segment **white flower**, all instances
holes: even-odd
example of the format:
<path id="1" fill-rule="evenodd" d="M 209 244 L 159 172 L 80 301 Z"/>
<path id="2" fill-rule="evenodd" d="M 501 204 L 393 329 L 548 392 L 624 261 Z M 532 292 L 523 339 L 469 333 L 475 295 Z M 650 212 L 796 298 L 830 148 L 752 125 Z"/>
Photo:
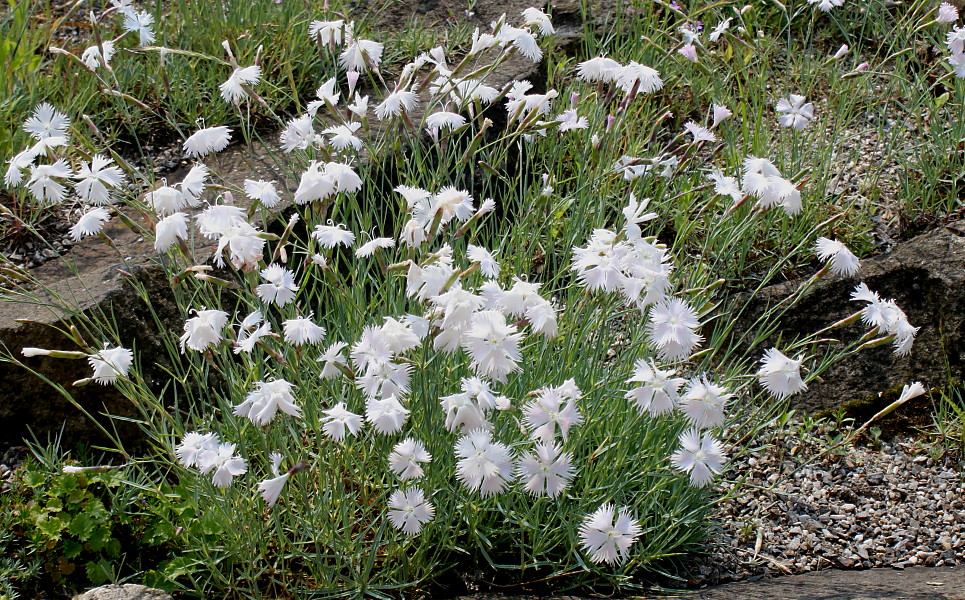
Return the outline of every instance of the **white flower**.
<path id="1" fill-rule="evenodd" d="M 245 459 L 238 455 L 234 454 L 236 448 L 235 444 L 221 444 L 215 454 L 206 462 L 200 466 L 202 474 L 206 474 L 214 470 L 214 474 L 212 477 L 213 484 L 218 487 L 227 487 L 231 485 L 234 477 L 239 476 L 247 472 L 247 467 Z"/>
<path id="2" fill-rule="evenodd" d="M 126 31 L 138 33 L 140 46 L 145 46 L 155 41 L 155 36 L 152 27 L 154 20 L 153 15 L 146 11 L 140 11 L 136 12 L 132 10 L 123 14 L 125 15 L 123 26 Z"/>
<path id="3" fill-rule="evenodd" d="M 353 26 L 351 22 L 346 26 L 344 20 L 325 21 L 316 20 L 311 22 L 309 28 L 309 35 L 312 41 L 326 45 L 330 44 L 341 45 L 346 38 L 351 39 Z"/>
<path id="4" fill-rule="evenodd" d="M 675 408 L 679 400 L 679 389 L 686 381 L 685 379 L 672 377 L 676 372 L 672 369 L 664 371 L 658 368 L 651 359 L 649 363 L 643 359 L 636 361 L 634 374 L 626 381 L 630 383 L 636 382 L 644 384 L 629 390 L 626 394 L 626 398 L 634 402 L 641 414 L 646 410 L 653 417 L 669 412 Z"/>
<path id="5" fill-rule="evenodd" d="M 519 347 L 524 335 L 517 332 L 517 327 L 506 323 L 506 318 L 497 311 L 488 310 L 476 313 L 472 318 L 471 324 L 464 334 L 462 345 L 472 360 L 471 367 L 475 373 L 489 377 L 503 383 L 509 374 L 520 369 L 518 362 L 521 358 Z"/>
<path id="6" fill-rule="evenodd" d="M 371 256 L 375 254 L 376 250 L 381 249 L 391 248 L 395 246 L 395 241 L 393 238 L 383 237 L 379 237 L 371 240 L 356 249 L 355 254 L 356 258 L 363 258 Z"/>
<path id="7" fill-rule="evenodd" d="M 537 398 L 526 404 L 522 410 L 526 427 L 532 432 L 533 439 L 552 444 L 555 440 L 556 427 L 559 426 L 561 438 L 566 442 L 570 427 L 579 425 L 583 422 L 583 418 L 576 406 L 576 398 L 569 398 L 569 402 L 563 403 L 568 399 L 556 388 L 544 388 L 537 391 Z"/>
<path id="8" fill-rule="evenodd" d="M 776 108 L 777 112 L 782 113 L 778 120 L 783 127 L 792 128 L 798 130 L 805 129 L 814 117 L 814 110 L 813 103 L 807 102 L 804 96 L 794 94 L 790 94 L 788 98 L 783 98 L 778 101 Z"/>
<path id="9" fill-rule="evenodd" d="M 762 365 L 757 375 L 761 383 L 767 391 L 780 400 L 808 389 L 800 374 L 801 360 L 790 359 L 774 347 L 767 350 L 761 361 Z"/>
<path id="10" fill-rule="evenodd" d="M 348 110 L 358 117 L 363 119 L 367 116 L 368 108 L 368 96 L 362 96 L 356 93 L 355 98 L 352 104 L 348 105 Z"/>
<path id="11" fill-rule="evenodd" d="M 401 530 L 408 535 L 417 535 L 424 524 L 430 522 L 434 516 L 434 506 L 425 498 L 423 490 L 416 486 L 404 492 L 400 490 L 395 491 L 390 498 L 388 504 L 391 509 L 388 514 L 390 520 L 394 527 Z"/>
<path id="12" fill-rule="evenodd" d="M 733 17 L 729 17 L 723 21 L 719 22 L 710 33 L 708 36 L 709 41 L 712 43 L 716 43 L 724 32 L 728 30 Z"/>
<path id="13" fill-rule="evenodd" d="M 339 57 L 339 62 L 342 67 L 349 71 L 358 71 L 360 72 L 368 70 L 370 66 L 375 69 L 379 67 L 384 46 L 380 43 L 369 40 L 352 40 Z"/>
<path id="14" fill-rule="evenodd" d="M 215 127 L 203 128 L 186 139 L 183 145 L 183 149 L 188 157 L 200 157 L 205 156 L 213 152 L 219 152 L 227 146 L 230 140 L 232 130 L 226 126 L 219 126 Z"/>
<path id="15" fill-rule="evenodd" d="M 273 507 L 276 503 L 285 484 L 291 475 L 291 471 L 286 472 L 273 478 L 262 481 L 258 483 L 258 490 L 262 497 L 268 507 Z"/>
<path id="16" fill-rule="evenodd" d="M 589 127 L 588 118 L 579 115 L 575 109 L 568 109 L 556 117 L 556 119 L 559 123 L 558 129 L 561 133 L 572 130 L 585 129 Z"/>
<path id="17" fill-rule="evenodd" d="M 350 146 L 356 150 L 360 150 L 363 145 L 362 140 L 354 135 L 356 131 L 360 128 L 362 124 L 357 122 L 353 122 L 346 125 L 342 125 L 330 127 L 322 131 L 323 134 L 332 136 L 329 141 L 330 145 L 337 150 L 344 150 Z"/>
<path id="18" fill-rule="evenodd" d="M 295 203 L 299 205 L 307 204 L 314 201 L 323 200 L 333 196 L 336 192 L 336 183 L 330 175 L 322 169 L 322 164 L 313 160 L 308 169 L 302 174 L 299 185 L 295 192 L 294 199 Z"/>
<path id="19" fill-rule="evenodd" d="M 230 222 L 218 242 L 213 261 L 218 266 L 224 266 L 224 250 L 228 250 L 230 261 L 235 268 L 240 270 L 249 271 L 256 269 L 261 259 L 266 240 L 260 236 L 260 232 L 246 221 L 239 219 L 235 219 Z"/>
<path id="20" fill-rule="evenodd" d="M 808 0 L 808 4 L 817 4 L 819 9 L 824 12 L 828 12 L 834 8 L 842 6 L 845 0 Z"/>
<path id="21" fill-rule="evenodd" d="M 690 484 L 695 487 L 702 487 L 712 482 L 714 475 L 721 473 L 725 459 L 725 455 L 722 445 L 708 433 L 701 436 L 699 430 L 693 429 L 681 434 L 679 440 L 681 447 L 671 456 L 671 461 L 676 468 L 690 475 Z"/>
<path id="22" fill-rule="evenodd" d="M 129 349 L 121 347 L 109 348 L 105 348 L 88 357 L 88 361 L 94 372 L 91 377 L 94 382 L 104 385 L 115 383 L 118 377 L 126 377 L 133 362 L 133 352 Z"/>
<path id="23" fill-rule="evenodd" d="M 110 214 L 108 210 L 102 207 L 97 207 L 87 210 L 70 229 L 69 234 L 74 241 L 80 241 L 84 236 L 91 235 L 96 235 L 100 233 L 104 225 L 110 218 Z"/>
<path id="24" fill-rule="evenodd" d="M 343 371 L 338 367 L 343 367 L 347 366 L 345 356 L 343 351 L 348 345 L 344 342 L 337 342 L 329 346 L 321 356 L 316 361 L 324 363 L 320 376 L 323 379 L 328 379 L 334 377 Z"/>
<path id="25" fill-rule="evenodd" d="M 821 260 L 830 261 L 830 268 L 833 273 L 850 277 L 856 275 L 859 269 L 859 260 L 842 242 L 820 237 L 816 242 L 816 253 Z"/>
<path id="26" fill-rule="evenodd" d="M 251 200 L 256 201 L 266 208 L 273 208 L 280 202 L 281 198 L 274 184 L 274 181 L 256 180 L 245 179 L 244 184 L 245 193 Z"/>
<path id="27" fill-rule="evenodd" d="M 347 230 L 342 223 L 336 226 L 330 225 L 316 225 L 312 235 L 324 248 L 332 248 L 337 245 L 341 245 L 347 247 L 352 245 L 355 240 L 355 235 L 351 231 Z"/>
<path id="28" fill-rule="evenodd" d="M 37 201 L 46 204 L 58 204 L 64 199 L 66 192 L 66 187 L 54 178 L 66 179 L 74 176 L 65 160 L 61 159 L 51 165 L 38 165 L 30 167 L 30 177 L 27 183 L 28 189 Z"/>
<path id="29" fill-rule="evenodd" d="M 12 188 L 20 184 L 23 178 L 23 170 L 32 166 L 38 154 L 31 148 L 27 148 L 17 154 L 8 161 L 8 168 L 4 177 L 4 183 L 8 188 Z"/>
<path id="30" fill-rule="evenodd" d="M 78 172 L 75 176 L 79 181 L 75 186 L 75 190 L 81 200 L 88 204 L 101 205 L 109 204 L 112 200 L 111 189 L 119 189 L 124 185 L 125 179 L 124 175 L 118 167 L 112 164 L 112 159 L 99 155 L 94 155 L 90 163 L 82 162 Z"/>
<path id="31" fill-rule="evenodd" d="M 248 394 L 245 400 L 234 408 L 233 415 L 249 418 L 253 424 L 260 426 L 266 425 L 273 420 L 278 410 L 295 417 L 301 417 L 301 410 L 295 403 L 295 399 L 291 391 L 293 385 L 282 378 L 271 382 L 256 382 L 257 388 Z"/>
<path id="32" fill-rule="evenodd" d="M 213 310 L 194 310 L 196 316 L 187 320 L 184 326 L 184 333 L 180 338 L 182 353 L 186 347 L 196 351 L 202 351 L 221 340 L 221 332 L 228 320 L 228 315 L 225 311 Z"/>
<path id="33" fill-rule="evenodd" d="M 901 393 L 895 403 L 896 404 L 901 404 L 915 397 L 925 394 L 926 390 L 921 382 L 912 382 L 912 383 L 904 385 Z"/>
<path id="34" fill-rule="evenodd" d="M 725 106 L 713 104 L 712 127 L 716 127 L 721 122 L 732 116 L 733 112 Z"/>
<path id="35" fill-rule="evenodd" d="M 562 451 L 560 445 L 553 443 L 537 443 L 534 447 L 535 452 L 527 452 L 520 457 L 517 468 L 519 480 L 524 483 L 524 489 L 535 496 L 546 495 L 552 497 L 558 496 L 567 486 L 574 475 L 571 454 Z"/>
<path id="36" fill-rule="evenodd" d="M 261 271 L 260 276 L 268 282 L 258 285 L 255 292 L 263 301 L 276 304 L 278 306 L 283 306 L 294 300 L 299 287 L 295 283 L 295 274 L 291 271 L 278 264 L 273 264 Z"/>
<path id="37" fill-rule="evenodd" d="M 313 145 L 318 138 L 313 128 L 312 115 L 305 114 L 290 120 L 280 135 L 280 144 L 285 152 L 291 152 L 296 149 L 304 150 Z"/>
<path id="38" fill-rule="evenodd" d="M 680 406 L 685 415 L 695 427 L 702 429 L 713 428 L 724 424 L 724 408 L 726 404 L 735 394 L 728 392 L 727 388 L 712 383 L 705 377 L 691 379 L 685 393 L 680 402 Z"/>
<path id="39" fill-rule="evenodd" d="M 676 362 L 687 358 L 703 338 L 695 332 L 700 325 L 696 311 L 683 300 L 678 298 L 659 303 L 651 308 L 650 317 L 647 327 L 650 345 L 656 349 L 663 360 Z"/>
<path id="40" fill-rule="evenodd" d="M 232 73 L 226 81 L 220 85 L 221 96 L 226 102 L 231 103 L 235 102 L 247 96 L 247 92 L 243 86 L 253 87 L 259 83 L 261 78 L 261 68 L 257 65 L 253 65 L 245 68 L 235 68 Z"/>
<path id="41" fill-rule="evenodd" d="M 636 62 L 632 62 L 621 68 L 617 82 L 617 86 L 624 91 L 628 93 L 636 87 L 637 93 L 647 94 L 660 89 L 664 86 L 658 71 L 654 69 Z"/>
<path id="42" fill-rule="evenodd" d="M 284 336 L 286 341 L 296 346 L 300 346 L 306 344 L 316 344 L 323 338 L 326 332 L 325 328 L 317 325 L 312 322 L 310 317 L 300 317 L 298 318 L 290 319 L 283 322 Z"/>
<path id="43" fill-rule="evenodd" d="M 447 129 L 452 130 L 463 126 L 466 122 L 466 118 L 459 114 L 445 111 L 440 111 L 431 114 L 426 117 L 426 123 L 427 127 L 435 129 Z"/>
<path id="44" fill-rule="evenodd" d="M 537 26 L 540 31 L 541 35 L 552 35 L 556 32 L 551 21 L 550 17 L 538 8 L 531 7 L 523 10 L 522 15 L 526 21 L 524 25 L 529 26 L 533 25 Z"/>
<path id="45" fill-rule="evenodd" d="M 390 395 L 384 399 L 370 398 L 366 400 L 366 420 L 370 422 L 375 430 L 385 435 L 390 435 L 401 431 L 408 417 L 410 411 L 404 407 L 394 395 Z"/>
<path id="46" fill-rule="evenodd" d="M 410 91 L 397 89 L 388 95 L 375 109 L 376 115 L 380 120 L 398 116 L 403 112 L 407 113 L 413 110 L 417 97 L 415 93 Z"/>
<path id="47" fill-rule="evenodd" d="M 482 247 L 469 244 L 467 248 L 467 258 L 474 263 L 479 263 L 481 272 L 488 278 L 492 279 L 498 277 L 500 272 L 500 268 L 498 263 L 494 257 L 489 251 Z"/>
<path id="48" fill-rule="evenodd" d="M 54 137 L 65 137 L 70 124 L 70 119 L 63 113 L 56 109 L 50 103 L 44 102 L 36 106 L 32 115 L 23 123 L 23 130 L 36 140 L 42 140 Z"/>
<path id="49" fill-rule="evenodd" d="M 537 43 L 535 36 L 527 29 L 513 27 L 504 23 L 499 30 L 496 36 L 499 41 L 505 44 L 511 44 L 515 46 L 519 53 L 533 62 L 539 62 L 542 58 L 543 54 Z"/>
<path id="50" fill-rule="evenodd" d="M 88 68 L 95 70 L 99 68 L 105 63 L 109 63 L 115 53 L 115 49 L 113 41 L 109 40 L 103 40 L 101 45 L 103 49 L 103 57 L 101 54 L 101 48 L 96 45 L 88 47 L 82 54 L 81 59 Z"/>
<path id="51" fill-rule="evenodd" d="M 457 477 L 463 485 L 472 491 L 479 491 L 483 497 L 502 492 L 512 476 L 513 466 L 512 454 L 506 445 L 493 441 L 490 433 L 482 429 L 477 429 L 459 439 L 455 446 L 455 453 L 458 459 L 457 466 Z"/>
<path id="52" fill-rule="evenodd" d="M 627 561 L 630 546 L 635 542 L 641 531 L 640 527 L 635 519 L 631 518 L 629 511 L 626 507 L 621 507 L 614 523 L 614 506 L 608 503 L 603 505 L 595 512 L 585 518 L 579 529 L 582 547 L 590 556 L 591 561 L 598 563 L 619 564 Z"/>
<path id="53" fill-rule="evenodd" d="M 692 121 L 685 123 L 685 128 L 693 137 L 693 143 L 704 141 L 713 142 L 717 139 L 714 133 Z"/>
<path id="54" fill-rule="evenodd" d="M 188 215 L 182 212 L 176 212 L 159 221 L 155 227 L 155 237 L 154 248 L 160 252 L 165 252 L 174 244 L 177 239 L 184 239 L 187 237 Z"/>
<path id="55" fill-rule="evenodd" d="M 207 455 L 215 454 L 220 444 L 219 436 L 215 433 L 202 434 L 195 432 L 189 432 L 184 435 L 181 442 L 175 450 L 175 454 L 179 462 L 184 466 L 189 468 L 199 466 L 201 461 Z"/>
<path id="56" fill-rule="evenodd" d="M 582 62 L 577 65 L 577 74 L 580 79 L 587 82 L 596 82 L 611 83 L 617 81 L 622 73 L 623 66 L 618 62 L 612 59 L 605 57 L 596 57 Z"/>
<path id="57" fill-rule="evenodd" d="M 153 208 L 156 214 L 160 217 L 174 213 L 186 207 L 187 205 L 187 200 L 182 192 L 173 187 L 165 185 L 145 194 L 145 202 L 150 204 Z"/>
<path id="58" fill-rule="evenodd" d="M 335 441 L 342 441 L 345 437 L 347 431 L 356 437 L 362 426 L 362 418 L 358 415 L 347 410 L 345 402 L 340 402 L 331 409 L 322 412 L 327 415 L 323 420 L 323 432 Z"/>
<path id="59" fill-rule="evenodd" d="M 431 462 L 432 458 L 422 443 L 410 437 L 395 445 L 388 459 L 390 470 L 401 479 L 417 479 L 423 477 L 425 473 L 421 465 Z"/>
<path id="60" fill-rule="evenodd" d="M 727 176 L 720 170 L 714 169 L 709 176 L 714 183 L 715 189 L 715 193 L 719 195 L 729 196 L 733 199 L 735 203 L 740 201 L 744 195 L 736 178 Z"/>

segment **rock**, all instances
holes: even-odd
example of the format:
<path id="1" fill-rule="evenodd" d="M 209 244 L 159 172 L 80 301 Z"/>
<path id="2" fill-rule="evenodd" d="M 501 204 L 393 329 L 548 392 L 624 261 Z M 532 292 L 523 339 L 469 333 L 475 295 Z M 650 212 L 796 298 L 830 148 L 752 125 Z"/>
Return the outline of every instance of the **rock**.
<path id="1" fill-rule="evenodd" d="M 890 252 L 861 261 L 860 279 L 828 275 L 821 279 L 793 310 L 784 315 L 778 329 L 786 339 L 809 334 L 849 316 L 861 309 L 864 303 L 850 301 L 850 294 L 861 280 L 884 298 L 893 298 L 906 314 L 911 324 L 920 328 L 910 354 L 896 357 L 890 344 L 864 350 L 840 362 L 821 375 L 821 381 L 811 382 L 808 391 L 792 397 L 792 403 L 813 414 L 845 405 L 857 420 L 870 417 L 896 399 L 903 385 L 919 379 L 927 388 L 965 379 L 965 220 L 961 220 L 899 244 Z M 754 318 L 796 290 L 804 282 L 799 280 L 770 286 L 752 301 L 745 313 Z M 868 329 L 860 321 L 824 335 L 841 340 L 858 340 Z M 925 419 L 930 419 L 930 403 L 922 397 L 921 404 Z"/>
<path id="2" fill-rule="evenodd" d="M 172 596 L 161 590 L 147 587 L 142 585 L 132 584 L 116 585 L 112 584 L 91 589 L 82 594 L 76 596 L 71 600 L 172 600 Z"/>

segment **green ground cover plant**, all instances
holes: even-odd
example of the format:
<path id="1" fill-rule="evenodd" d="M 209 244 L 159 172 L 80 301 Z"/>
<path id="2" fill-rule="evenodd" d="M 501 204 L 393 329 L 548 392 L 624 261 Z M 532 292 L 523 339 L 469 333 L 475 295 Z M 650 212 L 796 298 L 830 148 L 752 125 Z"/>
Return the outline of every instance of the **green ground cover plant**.
<path id="1" fill-rule="evenodd" d="M 138 340 L 122 339 L 109 315 L 76 316 L 62 349 L 25 348 L 4 357 L 29 369 L 36 355 L 88 361 L 94 372 L 77 385 L 113 385 L 136 406 L 148 451 L 133 452 L 105 426 L 114 443 L 95 462 L 46 460 L 27 469 L 19 482 L 28 499 L 17 556 L 49 571 L 77 557 L 90 583 L 142 571 L 150 584 L 200 597 L 389 597 L 422 592 L 453 568 L 483 565 L 509 580 L 631 591 L 707 542 L 714 481 L 739 478 L 726 464 L 787 415 L 787 400 L 844 357 L 881 344 L 907 354 L 918 331 L 897 305 L 860 283 L 859 255 L 867 252 L 876 199 L 865 187 L 843 192 L 836 184 L 862 151 L 847 136 L 877 135 L 887 161 L 906 151 L 903 123 L 915 118 L 946 133 L 928 140 L 933 157 L 953 148 L 962 106 L 961 29 L 947 7 L 917 2 L 898 11 L 881 5 L 688 3 L 621 6 L 600 31 L 592 27 L 574 55 L 558 51 L 552 17 L 534 7 L 458 38 L 416 35 L 380 42 L 377 29 L 330 10 L 257 4 L 233 19 L 266 19 L 266 10 L 293 10 L 283 43 L 263 44 L 238 32 L 201 41 L 160 39 L 163 23 L 191 16 L 120 2 L 94 11 L 97 55 L 82 70 L 90 85 L 108 87 L 116 112 L 143 111 L 171 127 L 194 166 L 181 182 L 160 181 L 129 158 L 114 136 L 91 134 L 98 117 L 68 103 L 38 104 L 21 127 L 30 145 L 15 148 L 5 176 L 8 193 L 43 209 L 78 200 L 84 205 L 71 236 L 103 236 L 103 223 L 116 218 L 153 242 L 183 316 L 182 330 L 157 329 L 170 357 L 161 374 L 138 358 Z M 818 332 L 785 338 L 775 324 L 820 278 L 855 277 L 855 314 Z M 278 136 L 274 156 L 291 180 L 226 184 L 218 156 L 230 143 Z M 959 208 L 961 152 L 918 163 L 916 210 L 945 215 Z M 744 314 L 750 298 L 768 284 L 809 272 L 797 291 L 754 320 Z M 518 56 L 544 66 L 547 83 L 500 80 L 503 66 Z M 104 61 L 109 30 L 133 49 Z M 129 85 L 114 76 L 124 69 L 160 70 Z M 145 561 L 124 564 L 121 533 Z M 8 291 L 13 301 L 41 302 L 25 287 Z M 925 390 L 909 383 L 889 410 Z M 106 509 L 138 505 L 129 521 Z M 65 49 L 60 59 L 79 65 L 85 56 Z M 163 104 L 175 84 L 182 107 Z M 883 125 L 864 129 L 869 110 Z M 147 306 L 155 300 L 133 279 Z M 62 496 L 81 499 L 64 510 Z"/>

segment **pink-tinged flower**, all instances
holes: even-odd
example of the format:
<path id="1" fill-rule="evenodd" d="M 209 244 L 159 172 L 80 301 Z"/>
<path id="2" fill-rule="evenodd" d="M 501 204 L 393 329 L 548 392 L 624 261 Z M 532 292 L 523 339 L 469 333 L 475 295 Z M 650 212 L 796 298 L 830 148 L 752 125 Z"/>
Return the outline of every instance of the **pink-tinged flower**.
<path id="1" fill-rule="evenodd" d="M 681 447 L 672 455 L 671 460 L 675 468 L 690 474 L 690 484 L 695 487 L 703 487 L 712 482 L 714 475 L 721 473 L 726 458 L 722 445 L 708 433 L 701 436 L 699 430 L 693 429 L 681 434 L 679 439 Z"/>
<path id="2" fill-rule="evenodd" d="M 803 391 L 807 390 L 807 386 L 803 380 L 800 371 L 802 360 L 789 358 L 775 348 L 767 349 L 761 361 L 762 365 L 757 374 L 759 380 L 768 392 L 780 400 Z"/>
<path id="3" fill-rule="evenodd" d="M 704 429 L 722 426 L 724 422 L 724 407 L 729 400 L 735 396 L 724 387 L 714 384 L 705 377 L 691 379 L 684 395 L 681 399 L 680 404 L 681 409 L 689 421 L 697 428 Z"/>
<path id="4" fill-rule="evenodd" d="M 531 432 L 533 439 L 552 444 L 555 440 L 556 428 L 559 427 L 561 437 L 566 442 L 570 427 L 580 425 L 583 421 L 582 416 L 576 406 L 577 397 L 567 398 L 556 388 L 544 388 L 537 391 L 537 398 L 523 407 L 524 423 Z"/>
<path id="5" fill-rule="evenodd" d="M 945 43 L 948 47 L 948 51 L 954 54 L 961 54 L 965 49 L 965 27 L 954 27 L 945 37 Z"/>
<path id="6" fill-rule="evenodd" d="M 612 504 L 607 503 L 603 505 L 595 512 L 585 518 L 579 529 L 582 548 L 590 555 L 590 560 L 595 563 L 621 564 L 627 560 L 630 548 L 640 534 L 641 529 L 637 521 L 630 516 L 629 511 L 626 507 L 621 507 L 614 522 L 615 512 Z"/>
<path id="7" fill-rule="evenodd" d="M 490 433 L 482 429 L 478 429 L 459 439 L 455 446 L 455 453 L 457 457 L 457 477 L 463 485 L 472 491 L 479 491 L 483 497 L 502 492 L 508 482 L 512 478 L 513 464 L 512 454 L 506 445 L 493 441 Z"/>
<path id="8" fill-rule="evenodd" d="M 720 105 L 714 104 L 712 108 L 712 127 L 716 127 L 721 122 L 731 117 L 733 113 L 729 108 L 724 105 Z"/>
<path id="9" fill-rule="evenodd" d="M 683 46 L 677 52 L 690 61 L 695 63 L 698 62 L 698 57 L 695 45 L 691 43 Z"/>
<path id="10" fill-rule="evenodd" d="M 574 474 L 571 454 L 562 451 L 560 445 L 553 443 L 537 443 L 534 447 L 534 451 L 523 454 L 518 461 L 517 474 L 520 482 L 524 484 L 524 489 L 535 496 L 543 496 L 556 497 L 567 487 Z"/>
<path id="11" fill-rule="evenodd" d="M 423 490 L 417 487 L 413 487 L 404 492 L 400 490 L 395 491 L 390 498 L 388 503 L 390 508 L 388 515 L 393 526 L 401 530 L 408 535 L 415 535 L 419 533 L 424 524 L 433 520 L 435 508 L 425 497 Z"/>
<path id="12" fill-rule="evenodd" d="M 957 8 L 947 2 L 943 2 L 939 5 L 935 22 L 942 23 L 952 23 L 958 20 L 959 14 Z"/>
<path id="13" fill-rule="evenodd" d="M 641 359 L 636 362 L 634 374 L 626 381 L 630 383 L 640 383 L 641 385 L 630 390 L 626 393 L 626 398 L 633 401 L 641 414 L 647 412 L 654 417 L 669 412 L 675 408 L 679 401 L 679 390 L 686 380 L 678 377 L 671 377 L 677 372 L 673 369 L 662 370 L 657 367 L 652 360 L 648 362 Z"/>
<path id="14" fill-rule="evenodd" d="M 800 130 L 805 129 L 814 117 L 814 110 L 813 103 L 807 102 L 804 96 L 794 94 L 790 94 L 789 98 L 783 98 L 778 101 L 776 108 L 777 112 L 782 113 L 778 120 L 783 127 L 792 128 L 796 130 Z"/>
<path id="15" fill-rule="evenodd" d="M 821 237 L 816 242 L 816 252 L 819 259 L 829 262 L 830 268 L 833 273 L 849 277 L 856 275 L 859 270 L 859 260 L 842 242 Z"/>
<path id="16" fill-rule="evenodd" d="M 647 327 L 650 345 L 656 349 L 663 360 L 675 362 L 686 359 L 694 349 L 703 339 L 696 331 L 700 324 L 696 311 L 680 298 L 675 298 L 655 305 L 651 308 L 650 317 Z"/>

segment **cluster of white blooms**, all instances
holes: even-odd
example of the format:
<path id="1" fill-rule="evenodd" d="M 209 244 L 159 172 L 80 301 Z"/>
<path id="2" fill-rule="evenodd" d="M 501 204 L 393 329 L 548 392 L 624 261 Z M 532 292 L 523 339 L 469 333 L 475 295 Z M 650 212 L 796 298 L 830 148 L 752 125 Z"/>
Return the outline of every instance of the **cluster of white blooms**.
<path id="1" fill-rule="evenodd" d="M 862 282 L 855 289 L 851 296 L 851 300 L 867 302 L 867 306 L 861 311 L 861 318 L 864 323 L 876 329 L 878 333 L 882 335 L 893 336 L 894 353 L 901 356 L 909 354 L 919 328 L 911 325 L 902 309 L 891 299 L 882 300 L 879 295 Z"/>
<path id="2" fill-rule="evenodd" d="M 226 487 L 231 485 L 233 478 L 242 475 L 247 472 L 247 461 L 239 455 L 235 454 L 236 444 L 232 443 L 222 443 L 219 436 L 215 433 L 200 434 L 194 431 L 186 434 L 175 450 L 175 454 L 180 464 L 188 468 L 197 467 L 202 475 L 212 474 L 212 483 L 218 487 Z"/>

